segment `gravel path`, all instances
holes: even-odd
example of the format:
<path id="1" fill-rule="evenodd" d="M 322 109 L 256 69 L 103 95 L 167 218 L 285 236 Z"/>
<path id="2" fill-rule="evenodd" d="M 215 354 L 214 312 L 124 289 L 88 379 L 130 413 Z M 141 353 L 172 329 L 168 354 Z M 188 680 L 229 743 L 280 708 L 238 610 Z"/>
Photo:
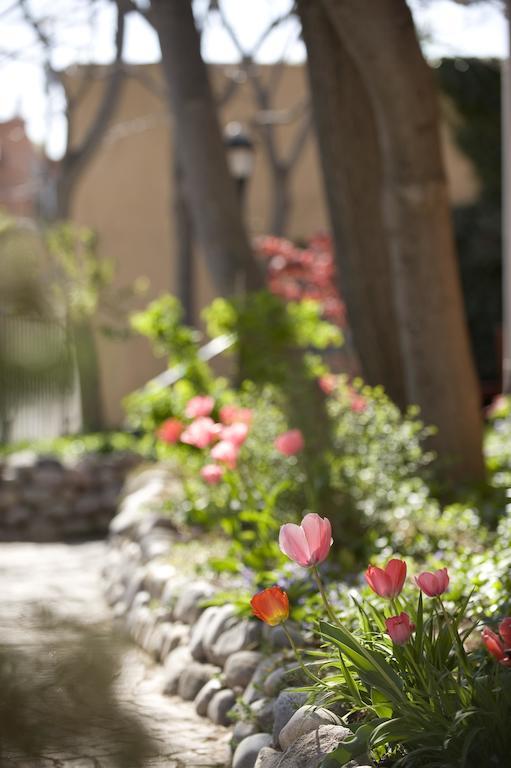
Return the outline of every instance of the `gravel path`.
<path id="1" fill-rule="evenodd" d="M 100 572 L 106 549 L 102 542 L 75 545 L 57 544 L 0 544 L 0 768 L 219 768 L 227 765 L 229 735 L 226 730 L 196 716 L 192 705 L 177 698 L 164 697 L 160 694 L 162 669 L 140 650 L 115 634 L 107 607 L 102 597 Z"/>

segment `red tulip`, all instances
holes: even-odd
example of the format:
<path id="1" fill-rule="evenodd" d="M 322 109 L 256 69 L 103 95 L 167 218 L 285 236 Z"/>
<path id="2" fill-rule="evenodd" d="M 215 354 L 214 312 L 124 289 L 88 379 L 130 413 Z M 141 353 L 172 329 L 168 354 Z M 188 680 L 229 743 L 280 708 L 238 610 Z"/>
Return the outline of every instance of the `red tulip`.
<path id="1" fill-rule="evenodd" d="M 249 429 L 247 424 L 240 422 L 236 422 L 231 425 L 223 427 L 221 433 L 221 439 L 231 443 L 239 447 L 244 443 L 248 435 Z"/>
<path id="2" fill-rule="evenodd" d="M 275 448 L 285 456 L 289 456 L 294 455 L 304 449 L 304 441 L 302 433 L 299 429 L 294 429 L 279 435 L 275 441 Z"/>
<path id="3" fill-rule="evenodd" d="M 280 530 L 279 545 L 282 552 L 302 567 L 308 567 L 316 565 L 322 562 L 327 558 L 332 543 L 331 524 L 327 518 L 321 518 L 317 513 L 309 513 L 304 517 L 300 526 L 290 523 L 283 525 Z"/>
<path id="4" fill-rule="evenodd" d="M 235 469 L 239 452 L 239 448 L 231 442 L 223 440 L 216 445 L 215 445 L 211 452 L 211 457 L 215 460 L 223 463 L 231 469 Z"/>
<path id="5" fill-rule="evenodd" d="M 383 569 L 370 564 L 365 573 L 365 579 L 372 590 L 381 597 L 394 598 L 398 596 L 401 592 L 406 578 L 407 570 L 406 562 L 399 559 L 391 559 Z"/>
<path id="6" fill-rule="evenodd" d="M 192 422 L 182 434 L 181 441 L 202 449 L 208 446 L 217 439 L 219 428 L 211 418 L 207 417 L 201 417 Z"/>
<path id="7" fill-rule="evenodd" d="M 499 633 L 501 637 L 507 648 L 511 648 L 511 617 L 506 617 L 499 625 Z"/>
<path id="8" fill-rule="evenodd" d="M 487 649 L 502 666 L 511 667 L 511 652 L 502 641 L 499 636 L 487 627 L 485 627 L 482 632 L 482 639 Z"/>
<path id="9" fill-rule="evenodd" d="M 447 591 L 449 584 L 449 577 L 447 568 L 443 568 L 433 573 L 431 572 L 424 572 L 415 578 L 416 583 L 423 593 L 430 597 L 438 596 Z"/>
<path id="10" fill-rule="evenodd" d="M 289 601 L 287 593 L 277 586 L 273 586 L 262 591 L 255 595 L 251 600 L 252 613 L 258 618 L 271 626 L 275 626 L 284 622 L 289 618 Z"/>
<path id="11" fill-rule="evenodd" d="M 223 476 L 224 472 L 223 468 L 215 464 L 207 464 L 201 469 L 200 474 L 202 478 L 206 483 L 214 485 L 219 483 Z"/>
<path id="12" fill-rule="evenodd" d="M 214 398 L 208 395 L 204 396 L 199 395 L 190 399 L 185 408 L 185 415 L 189 418 L 195 418 L 206 417 L 210 415 L 214 407 Z"/>
<path id="13" fill-rule="evenodd" d="M 169 418 L 161 424 L 157 431 L 157 435 L 160 440 L 168 444 L 175 444 L 179 439 L 184 429 L 182 422 L 174 418 Z"/>
<path id="14" fill-rule="evenodd" d="M 385 619 L 387 631 L 393 642 L 397 645 L 403 645 L 407 643 L 415 629 L 415 625 L 411 622 L 408 613 L 402 612 L 399 616 L 395 616 Z"/>

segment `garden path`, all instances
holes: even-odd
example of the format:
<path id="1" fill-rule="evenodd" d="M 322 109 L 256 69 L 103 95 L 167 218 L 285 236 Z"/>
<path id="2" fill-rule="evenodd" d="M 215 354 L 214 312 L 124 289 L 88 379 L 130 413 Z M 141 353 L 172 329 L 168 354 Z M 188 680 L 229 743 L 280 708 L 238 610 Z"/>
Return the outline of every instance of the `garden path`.
<path id="1" fill-rule="evenodd" d="M 196 716 L 192 704 L 161 695 L 163 669 L 125 639 L 116 639 L 108 608 L 102 597 L 101 568 L 107 551 L 104 542 L 73 544 L 0 544 L 0 768 L 131 768 L 137 766 L 148 768 L 216 768 L 227 764 L 229 735 L 226 730 Z M 38 759 L 27 758 L 20 740 L 33 735 L 42 738 Z M 144 757 L 137 762 L 136 753 L 146 744 Z M 17 695 L 5 696 L 9 685 Z M 84 630 L 78 630 L 74 622 L 82 623 Z"/>

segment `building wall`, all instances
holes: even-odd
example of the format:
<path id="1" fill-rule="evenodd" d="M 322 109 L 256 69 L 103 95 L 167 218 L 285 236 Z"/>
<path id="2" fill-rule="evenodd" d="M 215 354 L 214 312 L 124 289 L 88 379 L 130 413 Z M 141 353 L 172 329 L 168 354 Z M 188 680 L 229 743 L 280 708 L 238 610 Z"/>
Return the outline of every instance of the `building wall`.
<path id="1" fill-rule="evenodd" d="M 26 135 L 24 120 L 19 117 L 15 117 L 0 124 L 0 209 L 4 209 L 14 216 L 23 216 L 28 217 L 37 215 L 37 203 L 39 180 L 39 168 L 40 164 L 37 151 Z"/>
<path id="2" fill-rule="evenodd" d="M 98 150 L 80 180 L 73 203 L 72 217 L 76 222 L 94 228 L 99 236 L 100 254 L 117 262 L 117 285 L 125 286 L 140 276 L 148 277 L 149 289 L 140 306 L 164 292 L 175 292 L 172 168 L 172 125 L 162 93 L 164 86 L 159 65 L 143 65 L 130 68 L 115 117 Z M 111 426 L 122 420 L 121 398 L 141 385 L 165 367 L 164 361 L 154 359 L 145 340 L 136 338 L 120 342 L 97 335 L 106 421 Z M 293 239 L 305 239 L 328 226 L 315 138 L 311 128 L 306 143 L 293 172 L 291 183 L 292 205 L 286 235 Z M 269 166 L 257 127 L 252 128 L 255 145 L 255 165 L 247 196 L 247 222 L 251 235 L 271 232 L 272 190 Z M 443 125 L 442 132 L 452 199 L 458 203 L 467 202 L 477 196 L 477 182 L 470 164 L 454 146 L 447 127 Z M 278 107 L 280 120 L 290 110 L 300 113 L 299 106 L 307 101 L 306 73 L 302 66 L 283 66 L 274 102 Z M 222 126 L 235 120 L 253 126 L 264 117 L 255 106 L 251 82 L 242 80 L 220 110 Z M 89 89 L 74 120 L 76 133 L 72 140 L 79 139 L 86 130 L 104 85 L 99 68 L 98 76 Z M 196 263 L 196 313 L 213 298 L 212 285 L 198 253 Z M 300 127 L 299 119 L 273 127 L 279 152 L 283 158 Z M 232 77 L 239 78 L 240 73 L 231 67 L 211 67 L 212 80 L 217 94 L 223 94 Z M 271 67 L 261 67 L 261 77 L 266 78 L 275 74 Z M 77 87 L 78 77 L 69 76 L 69 89 Z"/>

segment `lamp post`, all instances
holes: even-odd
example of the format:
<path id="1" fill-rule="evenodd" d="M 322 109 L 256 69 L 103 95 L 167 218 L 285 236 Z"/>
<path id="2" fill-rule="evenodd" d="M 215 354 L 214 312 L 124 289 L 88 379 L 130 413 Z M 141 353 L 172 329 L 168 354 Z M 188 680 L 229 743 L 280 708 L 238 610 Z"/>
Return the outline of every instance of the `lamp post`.
<path id="1" fill-rule="evenodd" d="M 252 175 L 254 166 L 254 145 L 249 135 L 243 128 L 242 124 L 238 122 L 231 122 L 227 124 L 224 133 L 224 139 L 227 152 L 227 158 L 228 166 L 232 176 L 235 180 L 240 204 L 243 208 L 245 201 L 247 183 Z"/>

